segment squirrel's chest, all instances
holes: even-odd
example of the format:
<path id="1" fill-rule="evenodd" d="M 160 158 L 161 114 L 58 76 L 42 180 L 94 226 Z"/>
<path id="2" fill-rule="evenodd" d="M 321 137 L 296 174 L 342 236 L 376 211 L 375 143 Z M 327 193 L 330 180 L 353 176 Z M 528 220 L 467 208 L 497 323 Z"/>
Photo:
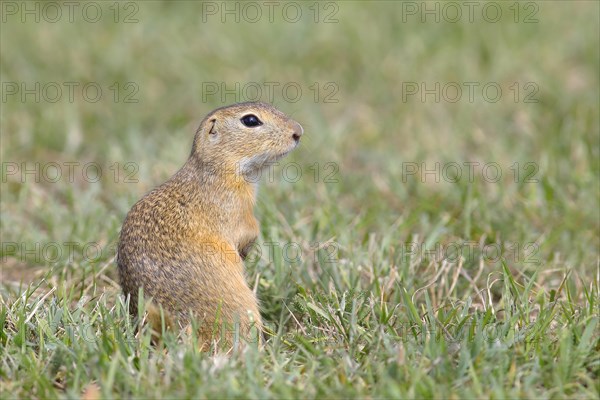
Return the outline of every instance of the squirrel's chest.
<path id="1" fill-rule="evenodd" d="M 245 259 L 252 246 L 259 234 L 259 224 L 254 215 L 254 198 L 255 192 L 249 188 L 245 188 L 249 190 L 240 191 L 240 202 L 236 208 L 235 216 L 231 228 L 230 232 L 237 250 L 242 259 Z"/>
<path id="2" fill-rule="evenodd" d="M 253 244 L 257 238 L 259 233 L 259 223 L 251 212 L 243 216 L 243 217 L 239 222 L 234 234 L 234 239 L 235 245 L 242 259 L 245 259 Z"/>

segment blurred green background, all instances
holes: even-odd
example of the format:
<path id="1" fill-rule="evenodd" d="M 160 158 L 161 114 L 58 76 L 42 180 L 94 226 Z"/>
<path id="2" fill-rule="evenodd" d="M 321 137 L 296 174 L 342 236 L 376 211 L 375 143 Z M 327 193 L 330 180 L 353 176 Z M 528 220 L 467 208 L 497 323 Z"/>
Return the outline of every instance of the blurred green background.
<path id="1" fill-rule="evenodd" d="M 257 85 L 262 91 L 261 101 L 271 102 L 304 126 L 302 145 L 280 164 L 273 180 L 263 179 L 256 210 L 264 241 L 294 242 L 307 252 L 300 263 L 269 256 L 265 247 L 260 258 L 248 264 L 249 282 L 257 282 L 266 322 L 277 323 L 285 313 L 289 328 L 295 326 L 284 308 L 299 293 L 364 291 L 395 305 L 403 301 L 401 287 L 414 294 L 431 282 L 437 283 L 428 289 L 434 309 L 449 301 L 471 299 L 477 307 L 500 302 L 501 294 L 492 288 L 485 302 L 480 291 L 503 269 L 500 260 L 481 257 L 482 245 L 499 245 L 508 270 L 520 281 L 532 278 L 539 293 L 560 293 L 565 272 L 572 272 L 573 303 L 583 301 L 582 287 L 597 281 L 600 242 L 599 3 L 595 1 L 485 2 L 464 3 L 371 1 L 277 3 L 270 16 L 266 3 L 175 1 L 76 3 L 71 20 L 68 7 L 60 2 L 61 17 L 43 2 L 3 2 L 1 33 L 1 222 L 3 303 L 12 305 L 28 284 L 46 277 L 46 288 L 63 285 L 73 288 L 69 301 L 76 302 L 93 286 L 94 293 L 108 293 L 110 305 L 119 292 L 115 264 L 110 262 L 121 224 L 129 208 L 145 193 L 171 176 L 186 160 L 197 125 L 215 107 L 252 99 Z M 425 251 L 464 242 L 477 242 L 477 255 L 451 267 L 424 255 L 406 254 L 407 244 L 416 243 Z M 335 263 L 326 267 L 311 258 L 315 244 L 335 243 Z M 496 183 L 482 177 L 482 166 L 493 162 L 503 173 Z M 450 182 L 441 170 L 454 162 L 463 167 L 461 180 Z M 96 183 L 82 175 L 87 162 L 99 166 L 103 174 Z M 286 162 L 301 166 L 300 180 L 285 179 Z M 434 169 L 439 162 L 438 177 L 407 174 L 407 168 Z M 59 243 L 60 254 L 50 260 L 42 254 L 47 243 Z M 84 257 L 89 242 L 103 249 L 99 257 Z M 53 172 L 47 163 L 57 163 L 63 176 L 52 183 Z M 465 163 L 479 163 L 471 181 Z M 551 387 L 554 379 L 546 377 L 541 386 Z M 66 178 L 72 162 L 74 181 Z M 66 251 L 66 243 L 75 242 L 73 252 Z M 94 87 L 102 91 L 97 102 Z"/>

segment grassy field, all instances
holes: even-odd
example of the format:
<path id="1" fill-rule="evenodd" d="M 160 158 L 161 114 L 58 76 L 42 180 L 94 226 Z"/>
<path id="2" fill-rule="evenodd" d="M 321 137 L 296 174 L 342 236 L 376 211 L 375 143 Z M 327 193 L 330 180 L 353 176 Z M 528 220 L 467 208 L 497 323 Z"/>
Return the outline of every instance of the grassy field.
<path id="1" fill-rule="evenodd" d="M 599 93 L 600 3 L 594 1 L 510 2 L 445 3 L 437 2 L 329 2 L 265 3 L 179 2 L 74 2 L 72 13 L 65 3 L 1 2 L 1 219 L 0 398 L 210 398 L 598 398 L 600 391 L 599 262 L 600 238 L 600 128 Z M 161 348 L 152 347 L 147 327 L 137 332 L 119 288 L 113 253 L 121 224 L 133 202 L 175 172 L 188 156 L 195 127 L 215 107 L 259 97 L 277 106 L 305 126 L 301 146 L 262 180 L 256 211 L 261 227 L 260 246 L 247 262 L 248 280 L 261 300 L 263 318 L 272 331 L 262 351 L 201 353 L 186 334 L 168 333 Z"/>

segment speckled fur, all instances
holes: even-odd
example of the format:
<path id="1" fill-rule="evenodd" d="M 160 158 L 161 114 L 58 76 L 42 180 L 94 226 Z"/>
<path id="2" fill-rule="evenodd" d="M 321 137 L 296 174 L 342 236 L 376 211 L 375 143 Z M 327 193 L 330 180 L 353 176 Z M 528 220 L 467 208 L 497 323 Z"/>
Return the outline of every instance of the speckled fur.
<path id="1" fill-rule="evenodd" d="M 131 312 L 136 315 L 138 290 L 143 288 L 145 298 L 152 298 L 148 319 L 155 329 L 160 332 L 160 315 L 158 305 L 163 308 L 167 324 L 187 325 L 191 314 L 201 323 L 200 336 L 205 342 L 213 339 L 212 332 L 221 330 L 224 324 L 231 329 L 235 323 L 243 335 L 248 335 L 253 328 L 263 329 L 257 299 L 245 280 L 243 259 L 248 248 L 258 236 L 259 226 L 253 212 L 256 194 L 256 184 L 253 179 L 266 162 L 273 161 L 283 156 L 296 147 L 297 142 L 292 135 L 302 135 L 301 126 L 270 105 L 262 103 L 241 103 L 213 110 L 201 123 L 196 133 L 190 157 L 180 170 L 166 182 L 150 192 L 133 206 L 127 215 L 121 231 L 118 252 L 118 267 L 121 285 L 125 294 L 130 296 Z M 255 114 L 264 123 L 259 127 L 245 127 L 239 119 L 246 114 Z"/>

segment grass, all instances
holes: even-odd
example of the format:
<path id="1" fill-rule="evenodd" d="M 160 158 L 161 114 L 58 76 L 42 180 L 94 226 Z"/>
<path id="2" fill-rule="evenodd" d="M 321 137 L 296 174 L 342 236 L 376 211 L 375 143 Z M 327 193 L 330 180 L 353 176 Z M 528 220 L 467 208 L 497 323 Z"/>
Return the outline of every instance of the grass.
<path id="1" fill-rule="evenodd" d="M 122 4 L 117 24 L 110 3 L 100 3 L 105 18 L 92 24 L 75 14 L 75 21 L 41 22 L 8 15 L 1 28 L 2 133 L 0 367 L 0 398 L 223 397 L 254 398 L 599 398 L 600 202 L 599 5 L 595 2 L 537 2 L 536 23 L 524 23 L 525 2 L 515 24 L 510 3 L 501 3 L 505 18 L 491 24 L 476 13 L 474 22 L 420 21 L 395 2 L 340 2 L 335 23 L 315 23 L 308 3 L 302 3 L 302 21 L 221 22 L 218 15 L 202 21 L 202 3 L 180 1 L 175 5 L 156 1 Z M 228 355 L 200 352 L 186 333 L 168 333 L 161 347 L 152 347 L 147 327 L 137 331 L 117 282 L 114 249 L 123 218 L 136 199 L 167 178 L 185 161 L 196 125 L 212 108 L 245 99 L 243 93 L 207 96 L 207 86 L 224 83 L 235 90 L 250 82 L 300 85 L 303 94 L 296 103 L 277 90 L 272 102 L 304 125 L 303 144 L 262 181 L 256 212 L 261 224 L 260 246 L 247 262 L 248 278 L 261 300 L 263 318 L 273 333 L 262 352 L 253 348 Z M 410 84 L 435 88 L 435 83 L 498 84 L 504 92 L 497 102 L 487 101 L 478 89 L 472 103 L 464 96 L 454 103 L 445 96 L 406 96 Z M 77 88 L 71 102 L 65 92 L 56 102 L 48 101 L 53 93 L 8 95 L 9 83 L 24 83 L 30 88 L 54 82 L 65 89 L 65 82 L 96 83 L 104 95 L 93 103 Z M 418 174 L 432 168 L 460 164 L 463 177 Z M 503 174 L 495 183 L 481 169 L 495 162 Z M 128 4 L 137 4 L 136 23 L 122 23 Z M 473 179 L 466 179 L 465 162 L 479 162 Z M 63 176 L 53 180 L 51 163 L 57 163 Z M 294 180 L 292 162 L 303 172 Z M 418 175 L 407 174 L 416 164 Z M 96 182 L 96 166 L 103 172 Z"/>

